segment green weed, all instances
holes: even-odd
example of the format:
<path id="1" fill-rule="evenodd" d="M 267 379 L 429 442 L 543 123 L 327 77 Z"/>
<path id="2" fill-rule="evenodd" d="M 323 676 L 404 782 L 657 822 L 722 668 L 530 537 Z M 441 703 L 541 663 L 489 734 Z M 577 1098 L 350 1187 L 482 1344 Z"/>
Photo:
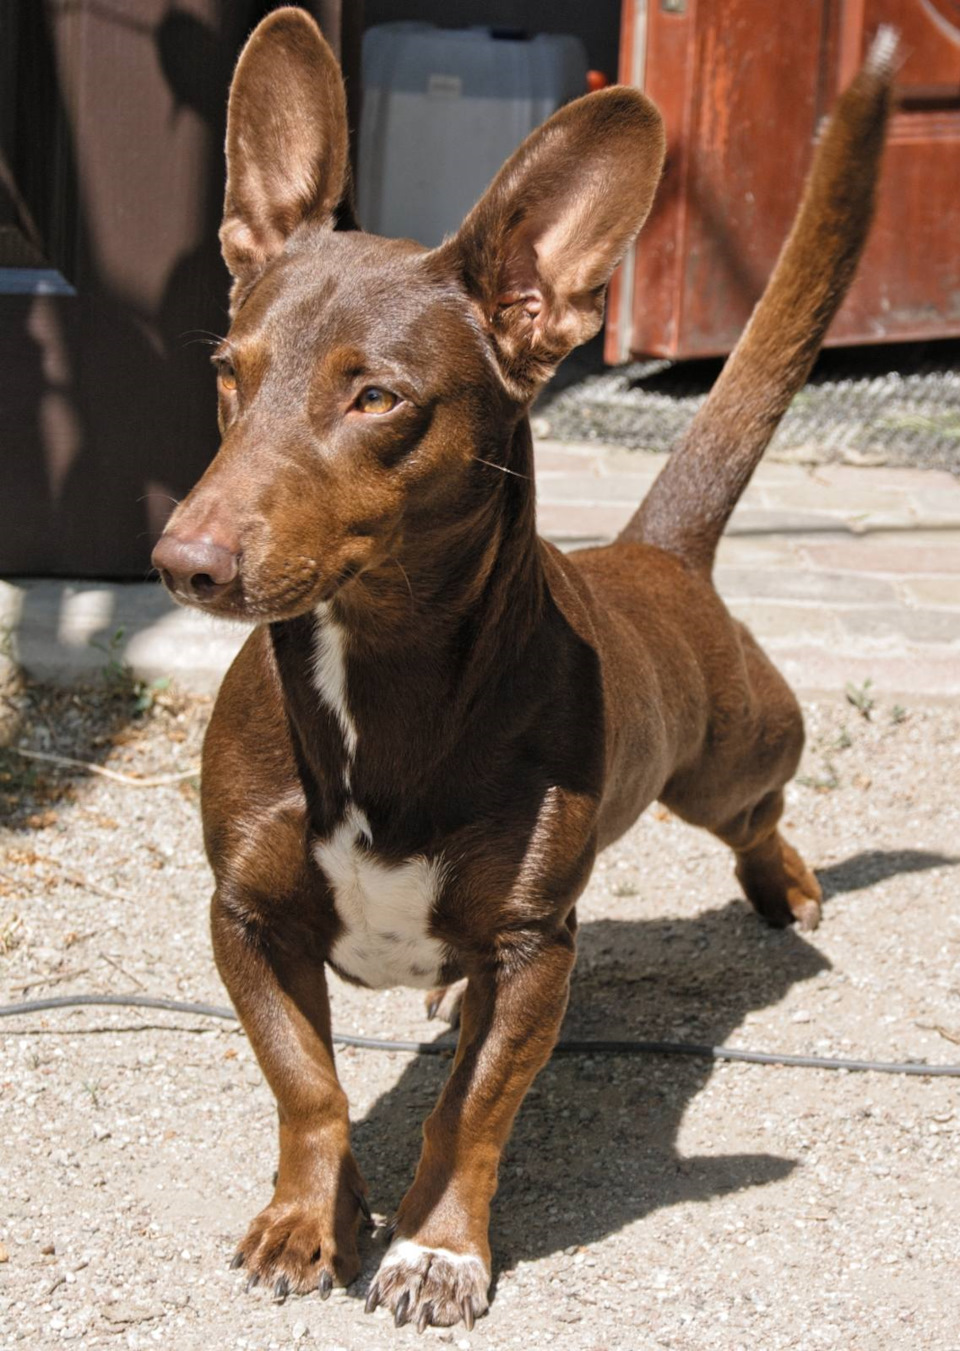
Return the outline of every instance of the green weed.
<path id="1" fill-rule="evenodd" d="M 163 677 L 148 682 L 137 676 L 123 656 L 125 629 L 120 625 L 105 643 L 94 639 L 90 645 L 105 655 L 107 659 L 101 671 L 101 677 L 109 697 L 130 705 L 132 716 L 141 716 L 151 710 L 157 696 L 170 686 L 170 677 Z"/>
<path id="2" fill-rule="evenodd" d="M 865 720 L 870 721 L 875 704 L 875 698 L 870 692 L 870 688 L 874 682 L 868 677 L 860 687 L 848 682 L 845 688 L 845 695 L 847 700 L 860 714 Z"/>

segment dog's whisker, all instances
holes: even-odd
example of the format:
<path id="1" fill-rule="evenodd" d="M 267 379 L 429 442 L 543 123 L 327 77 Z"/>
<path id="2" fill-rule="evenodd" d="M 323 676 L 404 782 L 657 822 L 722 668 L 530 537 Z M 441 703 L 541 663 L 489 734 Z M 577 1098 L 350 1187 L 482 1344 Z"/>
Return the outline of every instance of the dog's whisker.
<path id="1" fill-rule="evenodd" d="M 226 336 L 217 334 L 210 330 L 197 329 L 183 331 L 178 337 L 180 341 L 189 340 L 197 341 L 204 340 L 217 344 L 226 341 Z"/>
<path id="2" fill-rule="evenodd" d="M 519 472 L 505 466 L 497 464 L 478 456 L 473 456 L 474 460 L 486 466 L 500 471 L 505 474 L 511 475 L 523 480 L 530 481 L 530 476 Z"/>
<path id="3" fill-rule="evenodd" d="M 143 494 L 136 499 L 136 503 L 139 504 L 145 501 L 157 499 L 170 501 L 175 506 L 179 505 L 180 500 L 167 493 L 150 492 L 150 493 Z"/>
<path id="4" fill-rule="evenodd" d="M 391 554 L 386 561 L 394 564 L 399 570 L 405 581 L 412 605 L 415 606 L 416 602 L 412 586 L 407 572 L 397 557 Z"/>

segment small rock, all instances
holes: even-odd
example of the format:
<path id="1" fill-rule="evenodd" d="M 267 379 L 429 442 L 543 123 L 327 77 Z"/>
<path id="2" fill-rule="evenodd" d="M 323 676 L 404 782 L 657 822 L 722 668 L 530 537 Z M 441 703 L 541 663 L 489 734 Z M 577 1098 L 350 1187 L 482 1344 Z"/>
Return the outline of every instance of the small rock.
<path id="1" fill-rule="evenodd" d="M 302 1321 L 296 1321 L 292 1328 L 292 1336 L 294 1341 L 299 1341 L 304 1339 L 308 1333 L 308 1326 Z"/>
<path id="2" fill-rule="evenodd" d="M 162 1317 L 164 1312 L 161 1306 L 138 1306 L 122 1301 L 116 1301 L 104 1308 L 103 1315 L 106 1320 L 115 1324 L 125 1325 L 151 1321 Z"/>
<path id="3" fill-rule="evenodd" d="M 52 1241 L 43 1245 L 40 1250 L 41 1254 L 47 1256 L 51 1256 L 55 1254 L 56 1250 L 55 1245 Z"/>
<path id="4" fill-rule="evenodd" d="M 4 1244 L 0 1242 L 0 1263 L 6 1263 L 9 1259 L 9 1254 L 8 1250 Z"/>

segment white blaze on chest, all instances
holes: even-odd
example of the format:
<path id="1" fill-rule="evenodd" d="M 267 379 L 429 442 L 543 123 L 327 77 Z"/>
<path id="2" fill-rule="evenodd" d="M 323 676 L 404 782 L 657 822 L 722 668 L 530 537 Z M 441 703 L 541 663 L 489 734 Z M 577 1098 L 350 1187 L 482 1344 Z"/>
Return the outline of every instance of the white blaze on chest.
<path id="1" fill-rule="evenodd" d="M 345 635 L 343 628 L 329 617 L 330 604 L 322 603 L 317 606 L 314 651 L 313 680 L 320 697 L 335 716 L 342 732 L 347 758 L 346 782 L 349 789 L 349 772 L 355 758 L 357 743 L 357 730 L 348 708 L 346 690 Z"/>
<path id="2" fill-rule="evenodd" d="M 430 916 L 437 897 L 442 869 L 441 860 L 418 856 L 393 866 L 378 862 L 372 851 L 373 840 L 369 821 L 353 800 L 347 802 L 344 816 L 328 837 L 313 844 L 313 856 L 332 887 L 337 912 L 343 927 L 329 954 L 336 967 L 375 989 L 401 985 L 429 988 L 437 984 L 443 960 L 443 945 L 428 932 Z M 329 606 L 318 606 L 314 664 L 314 684 L 321 698 L 335 715 L 342 732 L 346 754 L 345 785 L 348 791 L 359 736 L 348 706 L 343 629 L 329 618 Z"/>

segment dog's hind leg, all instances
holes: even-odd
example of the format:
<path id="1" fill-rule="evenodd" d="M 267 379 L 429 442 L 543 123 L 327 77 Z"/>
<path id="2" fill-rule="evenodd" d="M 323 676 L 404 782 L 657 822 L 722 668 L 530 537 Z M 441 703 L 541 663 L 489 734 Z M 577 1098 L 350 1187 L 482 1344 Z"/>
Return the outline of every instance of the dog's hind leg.
<path id="1" fill-rule="evenodd" d="M 713 833 L 735 851 L 737 877 L 747 898 L 759 914 L 773 927 L 782 927 L 795 921 L 801 929 L 811 930 L 817 927 L 820 919 L 821 890 L 817 880 L 796 849 L 785 840 L 776 827 L 783 810 L 783 792 L 779 789 L 769 793 L 752 807 L 741 812 Z"/>
<path id="2" fill-rule="evenodd" d="M 754 712 L 745 729 L 737 782 L 754 790 L 749 801 L 710 830 L 736 853 L 735 872 L 746 896 L 759 915 L 775 928 L 795 922 L 803 930 L 814 930 L 820 922 L 822 893 L 817 880 L 796 849 L 784 839 L 777 828 L 784 809 L 784 786 L 795 774 L 804 743 L 803 717 L 797 699 L 778 670 L 745 628 L 741 628 L 741 641 Z"/>
<path id="3" fill-rule="evenodd" d="M 467 983 L 466 978 L 445 987 L 438 987 L 427 992 L 425 999 L 426 1012 L 429 1020 L 440 1019 L 455 1028 L 459 1026 L 462 1002 Z"/>
<path id="4" fill-rule="evenodd" d="M 820 919 L 821 890 L 816 879 L 795 848 L 784 840 L 777 827 L 784 809 L 784 788 L 796 772 L 804 742 L 803 716 L 792 690 L 749 632 L 740 625 L 741 680 L 728 682 L 716 696 L 714 722 L 699 760 L 671 779 L 660 799 L 683 820 L 707 829 L 735 852 L 735 874 L 754 909 L 771 925 L 781 927 L 794 922 L 804 929 L 816 928 Z"/>

